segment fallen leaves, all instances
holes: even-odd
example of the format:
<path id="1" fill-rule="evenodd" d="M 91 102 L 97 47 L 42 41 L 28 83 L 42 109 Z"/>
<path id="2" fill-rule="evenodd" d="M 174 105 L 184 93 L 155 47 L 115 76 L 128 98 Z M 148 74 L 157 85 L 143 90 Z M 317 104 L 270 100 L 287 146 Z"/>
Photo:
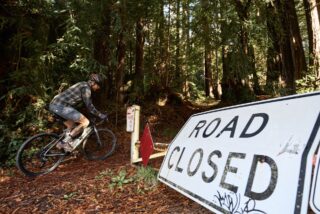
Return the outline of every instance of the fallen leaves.
<path id="1" fill-rule="evenodd" d="M 87 161 L 80 153 L 75 156 L 69 158 L 60 165 L 56 170 L 51 173 L 31 179 L 25 177 L 15 169 L 1 169 L 0 174 L 0 213 L 74 213 L 118 213 L 209 213 L 209 211 L 179 193 L 160 183 L 152 179 L 152 174 L 157 172 L 144 171 L 136 177 L 138 173 L 138 168 L 130 165 L 130 134 L 123 131 L 117 131 L 118 142 L 117 149 L 113 155 L 104 161 Z M 156 159 L 149 163 L 155 167 L 159 167 L 161 163 L 162 159 Z M 170 115 L 162 113 L 161 117 L 170 118 Z M 168 139 L 158 139 L 162 136 L 157 136 L 159 143 Z M 144 177 L 148 179 L 139 179 L 139 177 Z M 171 114 L 175 113 L 172 111 L 167 111 Z M 111 184 L 115 188 L 109 188 Z"/>

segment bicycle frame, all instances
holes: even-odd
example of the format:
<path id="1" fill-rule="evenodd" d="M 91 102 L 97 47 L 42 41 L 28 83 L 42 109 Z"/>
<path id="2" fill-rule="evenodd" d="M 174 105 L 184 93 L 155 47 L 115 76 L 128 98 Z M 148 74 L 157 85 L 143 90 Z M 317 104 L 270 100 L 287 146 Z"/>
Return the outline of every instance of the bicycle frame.
<path id="1" fill-rule="evenodd" d="M 49 150 L 50 151 L 56 144 L 56 142 L 58 142 L 63 138 L 65 133 L 61 134 L 57 140 L 54 140 L 52 141 L 44 147 L 40 154 L 40 156 L 41 158 L 46 157 L 62 156 L 65 156 L 65 153 L 59 153 L 47 154 Z"/>
<path id="2" fill-rule="evenodd" d="M 91 120 L 91 122 L 89 126 L 83 130 L 83 132 L 80 136 L 73 140 L 76 141 L 76 142 L 74 146 L 73 151 L 80 145 L 86 141 L 92 132 L 96 132 L 95 133 L 97 137 L 97 141 L 100 147 L 102 145 L 100 137 L 98 133 L 97 126 L 103 123 L 105 121 L 101 121 L 97 123 L 96 124 L 94 120 Z M 64 156 L 67 154 L 63 153 L 54 153 L 48 154 L 48 150 L 49 152 L 55 145 L 56 147 L 56 143 L 63 139 L 66 133 L 65 131 L 61 134 L 60 134 L 58 139 L 56 140 L 51 141 L 49 144 L 44 147 L 40 154 L 40 156 L 41 158 L 58 156 Z"/>

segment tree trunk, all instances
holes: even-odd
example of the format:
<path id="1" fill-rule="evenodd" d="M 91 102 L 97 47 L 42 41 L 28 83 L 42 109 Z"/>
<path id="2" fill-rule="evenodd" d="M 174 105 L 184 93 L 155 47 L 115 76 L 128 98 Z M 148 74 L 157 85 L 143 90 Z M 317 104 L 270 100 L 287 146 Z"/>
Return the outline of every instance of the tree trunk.
<path id="1" fill-rule="evenodd" d="M 291 94 L 295 93 L 296 89 L 295 80 L 299 79 L 305 74 L 306 68 L 306 64 L 304 52 L 302 45 L 302 41 L 299 28 L 297 16 L 295 8 L 294 0 L 276 0 L 276 6 L 280 15 L 282 25 L 281 29 L 283 29 L 282 36 L 280 44 L 280 48 L 282 56 L 282 61 L 283 73 L 285 82 L 285 86 L 287 90 L 287 94 Z"/>
<path id="2" fill-rule="evenodd" d="M 121 19 L 121 30 L 118 38 L 117 51 L 118 56 L 117 59 L 118 62 L 117 69 L 115 77 L 116 81 L 117 95 L 117 103 L 123 103 L 124 99 L 123 95 L 120 90 L 122 85 L 123 85 L 124 72 L 125 64 L 125 55 L 126 51 L 125 34 L 127 29 L 126 28 L 126 0 L 121 0 L 121 5 L 119 9 L 119 15 Z"/>
<path id="3" fill-rule="evenodd" d="M 213 87 L 212 70 L 212 54 L 211 50 L 208 50 L 208 48 L 205 48 L 205 93 L 206 97 L 213 97 Z"/>
<path id="4" fill-rule="evenodd" d="M 224 65 L 222 87 L 223 90 L 222 99 L 237 103 L 241 103 L 251 101 L 254 99 L 254 96 L 252 88 L 250 85 L 250 81 L 249 76 L 258 77 L 254 75 L 255 71 L 253 47 L 249 47 L 249 42 L 248 31 L 246 25 L 247 20 L 248 22 L 248 14 L 249 8 L 251 4 L 251 0 L 243 1 L 238 0 L 234 0 L 235 7 L 240 21 L 240 25 L 239 40 L 238 50 L 230 50 L 225 49 L 224 58 L 223 63 L 228 63 Z M 231 65 L 240 64 L 241 70 Z M 234 62 L 235 58 L 237 60 L 241 59 L 241 61 Z M 254 89 L 259 88 L 259 86 L 254 86 Z M 222 25 L 222 32 L 224 27 Z M 223 32 L 222 35 L 226 35 Z"/>
<path id="5" fill-rule="evenodd" d="M 318 10 L 318 14 L 320 14 L 320 0 L 316 0 L 317 10 Z M 320 20 L 320 15 L 319 17 L 319 22 Z"/>
<path id="6" fill-rule="evenodd" d="M 285 0 L 285 4 L 288 9 L 287 18 L 289 19 L 290 27 L 291 38 L 290 40 L 292 49 L 292 53 L 295 65 L 295 71 L 296 69 L 295 76 L 295 80 L 302 78 L 306 73 L 307 68 L 306 67 L 306 63 L 304 50 L 303 48 L 301 35 L 299 26 L 298 19 L 295 7 L 295 3 L 294 0 Z"/>
<path id="7" fill-rule="evenodd" d="M 168 22 L 167 33 L 168 37 L 167 42 L 167 54 L 168 52 L 167 60 L 168 58 L 167 65 L 168 65 L 166 71 L 166 81 L 165 88 L 169 87 L 171 81 L 170 80 L 171 62 L 171 56 L 170 47 L 171 49 L 170 43 L 171 45 L 170 31 L 172 19 L 171 14 L 171 0 L 168 0 Z"/>
<path id="8" fill-rule="evenodd" d="M 240 0 L 234 0 L 235 2 L 236 9 L 238 16 L 240 20 L 241 27 L 240 34 L 240 43 L 242 47 L 242 53 L 245 58 L 245 62 L 243 63 L 247 69 L 248 75 L 252 75 L 253 77 L 253 90 L 255 94 L 260 94 L 261 92 L 260 86 L 255 66 L 255 58 L 254 49 L 252 45 L 249 45 L 249 41 L 248 30 L 246 26 L 247 21 L 248 23 L 249 17 L 249 9 L 251 5 L 251 0 L 248 0 L 244 2 Z M 249 87 L 250 83 L 249 84 L 249 80 L 246 76 L 246 79 L 242 80 L 241 81 L 246 83 L 245 87 Z"/>
<path id="9" fill-rule="evenodd" d="M 316 5 L 316 0 L 307 0 L 309 4 L 310 8 L 311 19 L 312 33 L 312 44 L 311 57 L 313 58 L 314 62 L 314 71 L 317 78 L 318 80 L 320 77 L 320 31 L 319 14 Z"/>
<path id="10" fill-rule="evenodd" d="M 177 0 L 176 7 L 176 31 L 175 48 L 175 82 L 178 89 L 180 89 L 181 84 L 181 70 L 180 53 L 180 16 L 180 0 Z"/>
<path id="11" fill-rule="evenodd" d="M 214 53 L 215 63 L 213 71 L 213 94 L 215 99 L 220 100 L 221 98 L 222 93 L 221 88 L 221 83 L 219 79 L 219 53 L 218 55 L 219 49 L 219 39 L 216 39 L 215 42 L 216 44 L 214 48 Z M 213 20 L 214 25 L 214 29 L 215 29 L 214 33 L 218 35 L 221 30 L 221 25 L 220 21 L 219 14 L 217 11 L 215 14 L 214 12 L 214 22 Z M 221 5 L 220 1 L 215 1 L 215 10 L 218 11 L 221 9 Z"/>
<path id="12" fill-rule="evenodd" d="M 266 86 L 265 91 L 269 94 L 275 95 L 278 90 L 279 82 L 279 78 L 281 74 L 282 70 L 282 66 L 281 61 L 282 58 L 280 48 L 280 42 L 281 36 L 279 31 L 277 30 L 281 25 L 279 21 L 279 18 L 276 12 L 275 8 L 272 3 L 267 3 L 266 8 L 267 14 L 266 14 L 268 34 L 272 42 L 272 46 L 268 46 L 267 57 L 267 73 Z"/>
<path id="13" fill-rule="evenodd" d="M 189 85 L 188 80 L 189 76 L 190 54 L 190 33 L 189 35 L 190 29 L 190 0 L 184 0 L 183 3 L 183 36 L 182 34 L 184 47 L 183 50 L 182 65 L 183 81 L 183 93 L 185 97 L 190 97 Z"/>
<path id="14" fill-rule="evenodd" d="M 308 35 L 309 49 L 309 57 L 308 55 L 309 61 L 309 65 L 311 68 L 314 64 L 313 55 L 312 57 L 313 49 L 313 36 L 312 29 L 311 12 L 309 0 L 303 0 L 305 12 L 306 18 L 306 22 Z"/>
<path id="15" fill-rule="evenodd" d="M 143 65 L 144 57 L 143 59 L 144 51 L 144 32 L 143 34 L 144 27 L 143 18 L 141 17 L 139 17 L 136 23 L 136 52 L 135 71 L 135 78 L 134 87 L 136 95 L 138 99 L 143 95 L 144 91 L 144 76 Z"/>
<path id="16" fill-rule="evenodd" d="M 223 44 L 221 53 L 222 57 L 222 64 L 223 74 L 221 84 L 222 89 L 222 93 L 221 100 L 228 103 L 232 104 L 238 102 L 238 98 L 237 95 L 239 91 L 236 90 L 239 88 L 237 84 L 238 83 L 237 79 L 231 75 L 232 71 L 230 64 L 230 54 L 229 47 L 224 45 Z"/>
<path id="17" fill-rule="evenodd" d="M 306 70 L 306 64 L 304 52 L 302 45 L 302 41 L 298 21 L 297 14 L 295 8 L 294 0 L 277 0 L 277 4 L 279 12 L 281 19 L 283 31 L 283 36 L 282 49 L 283 61 L 285 69 L 283 69 L 285 77 L 286 86 L 289 94 L 295 93 L 296 88 L 295 85 L 295 80 L 299 79 L 305 74 Z"/>
<path id="18" fill-rule="evenodd" d="M 160 80 L 159 80 L 161 85 L 165 87 L 166 85 L 166 71 L 167 67 L 166 65 L 168 60 L 167 57 L 168 56 L 167 49 L 167 45 L 168 45 L 165 39 L 165 34 L 164 36 L 165 28 L 165 27 L 164 6 L 164 0 L 161 0 L 160 8 L 159 33 L 159 38 L 160 52 L 158 68 L 159 76 Z"/>
<path id="19" fill-rule="evenodd" d="M 99 104 L 101 104 L 105 106 L 107 103 L 106 99 L 107 100 L 108 99 L 102 98 L 106 96 L 110 97 L 112 92 L 112 90 L 114 87 L 114 83 L 113 79 L 114 73 L 112 69 L 108 69 L 111 58 L 110 57 L 111 52 L 109 46 L 110 41 L 109 36 L 111 33 L 111 15 L 110 17 L 111 11 L 111 3 L 107 3 L 104 6 L 103 14 L 101 24 L 101 29 L 96 31 L 95 34 L 94 44 L 94 48 L 93 53 L 95 61 L 96 60 L 107 68 L 105 75 L 107 77 L 105 81 L 106 83 L 106 87 L 102 90 L 104 90 L 101 94 L 100 100 L 103 102 Z"/>
<path id="20" fill-rule="evenodd" d="M 206 97 L 213 97 L 213 87 L 212 68 L 212 50 L 210 40 L 210 36 L 208 35 L 211 35 L 210 30 L 210 24 L 208 18 L 209 5 L 209 1 L 207 0 L 201 0 L 202 14 L 203 34 L 204 47 L 205 51 L 204 55 L 205 67 L 205 76 L 205 93 Z"/>

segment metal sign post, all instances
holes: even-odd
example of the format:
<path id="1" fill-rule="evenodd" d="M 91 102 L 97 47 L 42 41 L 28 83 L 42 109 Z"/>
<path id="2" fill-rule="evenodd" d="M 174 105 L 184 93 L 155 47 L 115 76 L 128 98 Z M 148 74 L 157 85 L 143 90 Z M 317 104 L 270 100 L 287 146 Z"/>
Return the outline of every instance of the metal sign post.
<path id="1" fill-rule="evenodd" d="M 286 213 L 307 214 L 312 176 L 312 160 L 320 141 L 320 111 L 319 107 L 320 99 L 320 92 L 279 98 L 208 111 L 191 116 L 172 142 L 165 157 L 158 175 L 159 180 L 188 197 L 216 213 Z M 315 206 L 319 205 L 319 182 L 314 182 L 315 199 Z"/>

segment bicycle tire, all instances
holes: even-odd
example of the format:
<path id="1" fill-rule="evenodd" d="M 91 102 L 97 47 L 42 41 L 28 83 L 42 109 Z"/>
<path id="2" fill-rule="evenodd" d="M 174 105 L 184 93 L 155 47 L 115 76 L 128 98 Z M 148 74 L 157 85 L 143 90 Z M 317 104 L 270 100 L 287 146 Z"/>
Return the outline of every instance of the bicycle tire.
<path id="1" fill-rule="evenodd" d="M 63 151 L 58 150 L 55 146 L 57 142 L 56 141 L 59 137 L 59 135 L 52 133 L 40 133 L 26 140 L 20 147 L 17 153 L 16 158 L 16 164 L 19 170 L 26 175 L 30 177 L 34 177 L 39 175 L 48 173 L 52 171 L 57 168 L 66 155 L 67 154 Z"/>
<path id="2" fill-rule="evenodd" d="M 85 155 L 87 159 L 92 160 L 103 160 L 110 156 L 114 151 L 116 146 L 116 142 L 117 140 L 113 132 L 107 128 L 97 129 L 101 143 L 101 146 L 99 143 L 97 139 L 96 132 L 92 132 L 84 143 L 82 148 Z"/>

